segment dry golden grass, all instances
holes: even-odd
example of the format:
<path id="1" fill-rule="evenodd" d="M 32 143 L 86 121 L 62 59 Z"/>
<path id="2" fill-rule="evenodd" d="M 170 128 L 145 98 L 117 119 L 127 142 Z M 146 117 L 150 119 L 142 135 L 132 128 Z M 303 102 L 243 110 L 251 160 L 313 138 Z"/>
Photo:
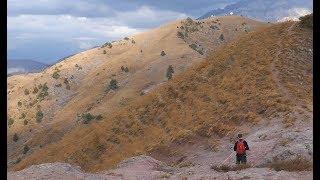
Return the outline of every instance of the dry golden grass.
<path id="1" fill-rule="evenodd" d="M 18 170 L 34 164 L 49 162 L 63 161 L 81 166 L 86 171 L 99 171 L 114 167 L 121 160 L 146 152 L 154 147 L 161 145 L 165 146 L 176 140 L 184 142 L 193 134 L 205 137 L 234 135 L 239 124 L 248 123 L 256 123 L 265 118 L 269 118 L 285 112 L 289 112 L 296 101 L 287 100 L 283 94 L 272 74 L 271 64 L 276 58 L 276 52 L 285 50 L 276 45 L 279 39 L 284 37 L 298 45 L 296 34 L 285 36 L 285 32 L 293 23 L 283 23 L 255 32 L 251 32 L 235 41 L 225 45 L 214 51 L 210 57 L 204 62 L 187 70 L 183 73 L 174 77 L 171 81 L 152 92 L 138 99 L 128 102 L 127 106 L 115 113 L 105 117 L 102 121 L 89 124 L 76 126 L 73 130 L 65 135 L 58 141 L 38 150 L 14 166 L 14 170 Z M 288 88 L 288 92 L 294 97 L 298 93 L 297 100 L 311 103 L 311 74 L 305 76 L 307 84 L 298 88 Z M 306 63 L 300 66 L 290 65 L 296 72 L 305 71 L 313 65 Z M 276 64 L 286 64 L 286 58 L 281 56 Z M 310 33 L 301 31 L 302 38 L 310 38 Z M 283 80 L 287 78 L 280 70 L 280 76 Z M 303 57 L 304 52 L 298 52 L 297 57 Z M 294 79 L 289 79 L 294 84 L 298 84 Z"/>
<path id="2" fill-rule="evenodd" d="M 238 165 L 232 166 L 226 165 L 214 166 L 216 165 L 212 166 L 211 165 L 211 169 L 213 169 L 219 172 L 224 172 L 235 171 L 239 171 L 244 169 L 251 168 L 252 166 L 248 164 L 240 164 Z"/>
<path id="3" fill-rule="evenodd" d="M 306 159 L 301 157 L 297 157 L 297 158 L 291 160 L 281 161 L 276 161 L 270 164 L 269 167 L 277 171 L 283 171 L 281 170 L 288 171 L 311 171 L 313 168 L 312 162 Z"/>

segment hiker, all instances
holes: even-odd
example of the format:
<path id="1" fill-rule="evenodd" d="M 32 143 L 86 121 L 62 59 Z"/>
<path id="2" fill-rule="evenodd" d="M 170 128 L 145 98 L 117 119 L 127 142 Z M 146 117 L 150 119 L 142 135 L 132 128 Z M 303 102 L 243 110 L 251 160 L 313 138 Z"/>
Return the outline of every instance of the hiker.
<path id="1" fill-rule="evenodd" d="M 246 150 L 249 150 L 249 147 L 246 141 L 242 138 L 242 134 L 238 134 L 238 140 L 235 144 L 234 147 L 234 151 L 236 151 L 236 162 L 237 164 L 241 163 L 246 164 L 247 160 L 246 159 Z"/>

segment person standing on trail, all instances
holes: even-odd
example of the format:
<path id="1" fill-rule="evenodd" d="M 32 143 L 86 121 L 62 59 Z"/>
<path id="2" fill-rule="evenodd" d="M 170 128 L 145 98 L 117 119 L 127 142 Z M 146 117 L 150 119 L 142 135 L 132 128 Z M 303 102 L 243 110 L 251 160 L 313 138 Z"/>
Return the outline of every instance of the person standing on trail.
<path id="1" fill-rule="evenodd" d="M 237 164 L 241 163 L 246 164 L 247 161 L 246 156 L 246 150 L 249 150 L 249 147 L 246 141 L 242 138 L 242 134 L 238 134 L 238 140 L 235 144 L 234 147 L 234 151 L 236 151 L 236 162 Z"/>

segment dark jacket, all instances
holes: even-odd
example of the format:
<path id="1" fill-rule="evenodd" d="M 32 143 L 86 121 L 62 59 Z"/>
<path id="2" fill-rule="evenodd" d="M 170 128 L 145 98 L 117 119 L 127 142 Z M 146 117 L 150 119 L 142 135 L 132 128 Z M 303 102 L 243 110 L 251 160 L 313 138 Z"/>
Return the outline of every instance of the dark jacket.
<path id="1" fill-rule="evenodd" d="M 246 141 L 244 139 L 243 141 L 245 148 L 245 150 L 249 150 L 249 147 Z M 238 141 L 237 140 L 234 146 L 234 151 L 236 151 Z"/>

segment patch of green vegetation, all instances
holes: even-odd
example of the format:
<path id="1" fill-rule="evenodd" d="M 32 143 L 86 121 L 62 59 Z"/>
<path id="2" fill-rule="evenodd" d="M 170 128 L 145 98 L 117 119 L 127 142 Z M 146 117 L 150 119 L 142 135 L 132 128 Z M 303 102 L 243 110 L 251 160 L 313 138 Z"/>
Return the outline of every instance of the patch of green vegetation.
<path id="1" fill-rule="evenodd" d="M 37 94 L 38 92 L 38 88 L 35 86 L 33 90 L 33 94 Z"/>
<path id="2" fill-rule="evenodd" d="M 170 65 L 169 66 L 167 69 L 166 76 L 168 79 L 169 81 L 172 77 L 174 72 L 173 66 L 171 65 Z"/>
<path id="3" fill-rule="evenodd" d="M 80 65 L 76 64 L 75 63 L 75 68 L 76 66 L 77 70 L 82 70 L 82 67 Z"/>
<path id="4" fill-rule="evenodd" d="M 183 33 L 179 31 L 177 33 L 177 37 L 183 39 L 185 38 Z"/>
<path id="5" fill-rule="evenodd" d="M 13 118 L 9 118 L 8 121 L 8 126 L 11 127 L 14 123 L 14 119 Z"/>
<path id="6" fill-rule="evenodd" d="M 101 114 L 96 116 L 91 114 L 92 113 L 84 113 L 86 114 L 82 114 L 81 117 L 83 121 L 84 124 L 87 124 L 93 120 L 94 120 L 94 119 L 99 121 L 100 120 L 103 118 Z"/>
<path id="7" fill-rule="evenodd" d="M 36 114 L 36 122 L 39 123 L 41 122 L 44 116 L 43 112 L 40 110 L 38 110 Z"/>
<path id="8" fill-rule="evenodd" d="M 29 95 L 30 93 L 31 92 L 27 89 L 25 89 L 24 92 L 25 95 Z"/>
<path id="9" fill-rule="evenodd" d="M 24 119 L 26 116 L 26 114 L 24 113 L 22 113 L 19 118 L 20 119 Z"/>
<path id="10" fill-rule="evenodd" d="M 129 71 L 128 67 L 121 66 L 121 70 L 127 73 L 128 71 L 129 73 Z"/>
<path id="11" fill-rule="evenodd" d="M 48 90 L 49 89 L 46 83 L 43 85 L 41 85 L 41 89 L 37 96 L 37 98 L 41 101 L 47 96 L 49 95 Z"/>
<path id="12" fill-rule="evenodd" d="M 106 50 L 103 50 L 103 54 L 106 54 L 107 53 Z"/>
<path id="13" fill-rule="evenodd" d="M 224 38 L 224 35 L 222 33 L 219 37 L 220 40 L 222 41 L 226 40 Z"/>
<path id="14" fill-rule="evenodd" d="M 18 101 L 18 107 L 21 107 L 22 106 L 22 102 L 20 101 Z"/>
<path id="15" fill-rule="evenodd" d="M 19 138 L 16 132 L 13 136 L 13 141 L 16 142 L 20 139 Z"/>
<path id="16" fill-rule="evenodd" d="M 30 147 L 29 149 L 28 145 L 25 145 L 23 149 L 23 154 L 25 154 L 29 151 Z"/>
<path id="17" fill-rule="evenodd" d="M 192 44 L 188 46 L 194 50 L 198 50 L 197 49 L 198 46 L 196 44 Z"/>
<path id="18" fill-rule="evenodd" d="M 134 44 L 135 44 L 135 41 L 134 40 L 130 41 Z"/>
<path id="19" fill-rule="evenodd" d="M 29 121 L 25 119 L 24 121 L 24 125 L 27 125 Z"/>
<path id="20" fill-rule="evenodd" d="M 108 87 L 109 89 L 114 90 L 118 89 L 119 85 L 118 87 L 118 82 L 114 79 L 112 79 L 109 84 Z"/>
<path id="21" fill-rule="evenodd" d="M 109 42 L 107 42 L 101 46 L 101 48 L 108 47 L 108 48 L 112 48 L 112 44 Z"/>
<path id="22" fill-rule="evenodd" d="M 55 70 L 53 74 L 52 75 L 52 76 L 54 79 L 58 79 L 60 76 L 59 72 L 61 71 L 57 69 L 58 70 Z"/>
<path id="23" fill-rule="evenodd" d="M 127 37 L 125 37 L 124 40 L 129 40 L 129 38 Z"/>

